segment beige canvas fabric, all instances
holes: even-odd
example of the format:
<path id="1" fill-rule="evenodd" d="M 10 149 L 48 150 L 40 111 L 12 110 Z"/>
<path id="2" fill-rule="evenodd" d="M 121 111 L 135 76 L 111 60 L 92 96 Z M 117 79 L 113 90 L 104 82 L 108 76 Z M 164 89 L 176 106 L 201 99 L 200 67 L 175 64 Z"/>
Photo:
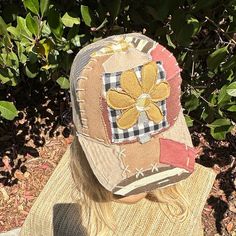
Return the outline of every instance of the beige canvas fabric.
<path id="1" fill-rule="evenodd" d="M 80 114 L 82 123 L 82 127 L 79 131 L 86 134 L 99 140 L 103 140 L 107 143 L 108 138 L 107 135 L 102 118 L 102 111 L 100 108 L 100 102 L 99 98 L 102 88 L 101 79 L 101 75 L 103 71 L 102 63 L 109 57 L 104 56 L 97 59 L 96 58 L 92 58 L 82 71 L 80 75 L 76 78 L 77 82 L 77 102 L 79 106 L 80 110 Z"/>
<path id="2" fill-rule="evenodd" d="M 156 188 L 172 185 L 181 180 L 187 178 L 190 174 L 182 168 L 171 169 L 175 168 L 167 163 L 161 163 L 159 158 L 162 152 L 159 137 L 161 136 L 170 140 L 172 136 L 168 137 L 168 133 L 174 133 L 174 140 L 180 143 L 187 144 L 192 148 L 191 138 L 182 113 L 177 116 L 173 117 L 175 121 L 167 121 L 175 124 L 168 129 L 173 131 L 165 131 L 152 137 L 148 137 L 147 133 L 143 135 L 143 139 L 147 138 L 146 142 L 128 142 L 127 140 L 118 145 L 112 142 L 112 132 L 111 117 L 107 106 L 106 95 L 103 78 L 103 73 L 119 73 L 122 71 L 131 70 L 136 67 L 143 65 L 152 60 L 151 54 L 145 53 L 157 44 L 150 40 L 142 39 L 140 34 L 137 38 L 126 35 L 121 37 L 128 37 L 128 41 L 133 41 L 132 46 L 125 51 L 118 51 L 112 54 L 106 53 L 102 54 L 101 51 L 94 51 L 99 55 L 86 58 L 88 62 L 77 76 L 73 76 L 75 64 L 78 68 L 82 62 L 76 58 L 73 64 L 70 78 L 72 87 L 76 80 L 76 87 L 71 89 L 72 94 L 74 123 L 77 129 L 78 134 L 78 138 L 94 173 L 100 183 L 108 190 L 116 194 L 123 195 L 137 194 L 141 191 L 149 191 Z M 175 101 L 179 101 L 179 95 L 180 91 L 179 82 L 180 78 L 176 78 L 173 88 L 176 92 L 171 95 L 175 97 Z M 169 53 L 163 61 L 163 63 L 169 62 L 169 58 L 174 56 Z M 175 72 L 176 62 L 171 61 Z M 88 53 L 90 55 L 90 46 L 87 47 Z M 79 116 L 81 123 L 77 124 Z M 76 96 L 72 93 L 76 90 Z M 182 157 L 176 156 L 176 159 Z M 106 42 L 104 39 L 104 47 Z M 176 108 L 179 109 L 179 104 Z M 79 124 L 82 124 L 78 129 Z"/>
<path id="3" fill-rule="evenodd" d="M 141 65 L 144 64 L 148 63 L 151 59 L 149 55 L 148 57 L 148 54 L 143 53 L 134 48 L 129 48 L 128 51 L 124 52 L 121 52 L 111 55 L 109 59 L 108 59 L 103 63 L 103 67 L 105 71 L 105 72 L 114 73 L 112 72 L 123 71 L 128 70 Z"/>
<path id="4" fill-rule="evenodd" d="M 112 206 L 115 214 L 118 227 L 122 233 L 116 235 L 121 236 L 199 236 L 203 235 L 201 219 L 201 214 L 208 195 L 214 181 L 216 175 L 213 170 L 196 164 L 196 171 L 188 178 L 179 183 L 183 186 L 184 194 L 189 196 L 192 214 L 184 222 L 180 223 L 169 219 L 160 209 L 160 204 L 144 199 L 137 203 L 132 205 L 123 204 L 114 202 Z M 70 152 L 69 148 L 62 158 L 57 167 L 31 209 L 25 221 L 21 231 L 20 236 L 87 236 L 86 231 L 86 226 L 82 225 L 80 209 L 72 200 L 71 193 L 76 191 L 69 168 Z M 108 229 L 107 232 L 101 235 L 112 236 L 115 234 Z"/>

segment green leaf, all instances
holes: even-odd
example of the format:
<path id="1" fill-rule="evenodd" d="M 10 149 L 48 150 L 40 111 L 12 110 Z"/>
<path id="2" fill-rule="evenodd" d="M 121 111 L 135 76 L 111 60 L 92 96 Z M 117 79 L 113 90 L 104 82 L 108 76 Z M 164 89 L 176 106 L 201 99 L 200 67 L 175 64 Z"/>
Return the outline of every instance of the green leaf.
<path id="1" fill-rule="evenodd" d="M 215 138 L 217 140 L 224 140 L 226 138 L 226 134 L 231 130 L 233 126 L 232 127 L 231 122 L 229 119 L 221 118 L 223 119 L 218 119 L 213 122 L 213 123 L 206 125 L 210 128 L 210 132 L 213 138 Z"/>
<path id="2" fill-rule="evenodd" d="M 184 108 L 188 110 L 188 112 L 189 112 L 194 110 L 197 109 L 198 105 L 199 107 L 199 100 L 195 95 L 191 94 L 191 95 L 187 97 Z"/>
<path id="3" fill-rule="evenodd" d="M 80 47 L 81 45 L 81 41 L 80 43 L 81 39 L 80 35 L 76 35 L 75 37 L 71 39 L 71 41 L 73 44 L 74 45 L 77 47 Z"/>
<path id="4" fill-rule="evenodd" d="M 25 7 L 29 9 L 29 10 L 37 15 L 38 15 L 39 11 L 39 4 L 38 0 L 23 0 L 23 3 Z"/>
<path id="5" fill-rule="evenodd" d="M 40 6 L 41 16 L 44 17 L 48 10 L 49 4 L 49 0 L 40 0 Z"/>
<path id="6" fill-rule="evenodd" d="M 115 19 L 119 13 L 120 10 L 121 0 L 112 0 L 114 1 L 109 1 L 108 5 L 108 9 L 110 13 L 113 23 Z"/>
<path id="7" fill-rule="evenodd" d="M 28 55 L 28 59 L 31 64 L 33 64 L 37 62 L 38 61 L 38 57 L 37 53 L 33 51 L 29 51 Z"/>
<path id="8" fill-rule="evenodd" d="M 232 128 L 232 126 L 221 126 L 223 127 L 218 127 L 214 129 L 210 129 L 210 132 L 213 138 L 217 140 L 225 140 L 226 138 L 226 134 L 229 133 Z"/>
<path id="9" fill-rule="evenodd" d="M 214 71 L 221 63 L 223 63 L 226 56 L 228 52 L 227 50 L 227 46 L 226 46 L 222 48 L 220 48 L 216 50 L 208 56 L 207 60 L 207 64 L 210 70 Z"/>
<path id="10" fill-rule="evenodd" d="M 224 126 L 226 126 L 231 125 L 231 121 L 229 119 L 221 118 L 223 119 L 218 119 L 216 120 L 212 123 L 207 125 L 208 127 L 213 128 Z"/>
<path id="11" fill-rule="evenodd" d="M 166 38 L 168 43 L 168 47 L 169 46 L 175 49 L 176 47 L 174 43 L 172 41 L 170 35 L 166 34 Z"/>
<path id="12" fill-rule="evenodd" d="M 79 35 L 79 27 L 75 26 L 77 25 L 72 25 L 74 26 L 70 28 L 67 35 L 67 41 L 70 41 L 71 40 L 78 35 Z"/>
<path id="13" fill-rule="evenodd" d="M 68 79 L 67 78 L 62 76 L 63 77 L 58 78 L 56 81 L 60 86 L 62 89 L 69 89 L 70 88 L 70 84 Z"/>
<path id="14" fill-rule="evenodd" d="M 9 67 L 11 67 L 15 69 L 18 69 L 19 65 L 19 63 L 17 55 L 12 51 L 13 52 L 6 53 L 2 53 L 1 55 L 6 66 L 7 65 Z"/>
<path id="15" fill-rule="evenodd" d="M 12 47 L 11 40 L 7 31 L 7 26 L 5 22 L 1 16 L 0 17 L 0 35 L 4 36 L 3 37 L 3 39 L 4 45 L 6 49 Z"/>
<path id="16" fill-rule="evenodd" d="M 236 97 L 236 82 L 234 82 L 230 84 L 227 88 L 227 94 L 233 97 Z"/>
<path id="17" fill-rule="evenodd" d="M 188 115 L 184 115 L 185 119 L 186 122 L 188 127 L 192 127 L 193 125 L 193 119 Z"/>
<path id="18" fill-rule="evenodd" d="M 222 69 L 223 71 L 228 70 L 230 70 L 236 67 L 236 55 L 233 56 L 227 61 L 222 65 Z"/>
<path id="19" fill-rule="evenodd" d="M 37 18 L 38 17 L 32 17 L 31 14 L 32 13 L 28 13 L 26 17 L 26 25 L 32 34 L 36 36 L 37 37 L 38 37 L 39 31 L 39 22 Z"/>
<path id="20" fill-rule="evenodd" d="M 49 39 L 51 38 L 47 38 L 43 43 L 42 45 L 43 45 L 45 53 L 46 58 L 48 58 L 49 53 L 50 53 L 54 46 L 53 42 Z"/>
<path id="21" fill-rule="evenodd" d="M 12 102 L 4 101 L 0 101 L 0 115 L 6 119 L 9 120 L 13 120 L 16 116 L 17 118 L 18 112 L 15 106 Z"/>
<path id="22" fill-rule="evenodd" d="M 63 33 L 63 26 L 59 12 L 54 8 L 50 8 L 52 9 L 49 9 L 48 16 L 48 23 L 52 32 L 57 38 L 61 38 Z"/>
<path id="23" fill-rule="evenodd" d="M 32 36 L 31 32 L 28 29 L 26 25 L 26 20 L 23 18 L 18 16 L 17 19 L 17 29 L 20 35 L 19 37 L 21 38 L 23 37 L 24 39 L 31 40 Z"/>
<path id="24" fill-rule="evenodd" d="M 7 33 L 7 26 L 5 22 L 1 16 L 0 17 L 0 35 L 6 35 Z"/>
<path id="25" fill-rule="evenodd" d="M 7 29 L 8 32 L 12 34 L 15 38 L 19 38 L 20 37 L 20 33 L 16 27 L 11 26 L 10 25 Z"/>
<path id="26" fill-rule="evenodd" d="M 75 24 L 76 25 L 80 24 L 80 18 L 77 17 L 73 17 L 71 16 L 66 12 L 62 18 L 62 20 L 63 24 L 67 27 L 71 27 Z"/>
<path id="27" fill-rule="evenodd" d="M 27 64 L 24 69 L 25 69 L 25 75 L 26 73 L 27 77 L 32 78 L 34 78 L 38 75 L 39 71 L 38 66 L 37 64 L 33 64 L 27 63 Z"/>
<path id="28" fill-rule="evenodd" d="M 10 79 L 12 79 L 14 75 L 10 69 L 11 68 L 0 68 L 0 80 L 2 84 L 4 84 L 10 81 L 12 80 Z"/>
<path id="29" fill-rule="evenodd" d="M 27 56 L 25 54 L 25 49 L 21 43 L 20 42 L 16 42 L 18 55 L 19 59 L 19 61 L 23 64 L 25 64 L 27 60 Z"/>
<path id="30" fill-rule="evenodd" d="M 201 116 L 201 120 L 202 118 L 205 122 L 209 123 L 213 121 L 214 121 L 215 117 L 215 110 L 214 108 L 210 106 L 205 106 L 207 107 L 203 107 L 203 110 Z"/>
<path id="31" fill-rule="evenodd" d="M 172 9 L 178 9 L 178 1 L 168 0 L 162 1 L 164 0 L 156 0 L 151 2 L 153 2 L 153 7 L 149 6 L 152 4 L 144 4 L 146 5 L 142 7 L 141 13 L 144 15 L 144 10 L 148 13 L 156 20 L 164 21 Z"/>
<path id="32" fill-rule="evenodd" d="M 185 15 L 182 11 L 178 10 L 173 15 L 172 27 L 174 31 L 173 37 L 175 37 L 176 41 L 181 45 L 189 45 L 187 44 L 191 43 L 191 37 L 196 36 L 194 35 L 200 31 L 201 26 L 198 20 L 194 17 L 189 14 Z"/>
<path id="33" fill-rule="evenodd" d="M 47 21 L 43 21 L 42 24 L 42 31 L 41 32 L 43 36 L 49 37 L 50 33 L 51 35 L 51 30 L 49 26 L 46 22 Z"/>
<path id="34" fill-rule="evenodd" d="M 228 110 L 226 111 L 235 112 L 236 112 L 236 105 L 232 105 L 226 109 Z"/>
<path id="35" fill-rule="evenodd" d="M 218 103 L 219 105 L 224 104 L 230 100 L 230 97 L 227 93 L 227 85 L 224 85 L 220 90 L 218 96 Z"/>
<path id="36" fill-rule="evenodd" d="M 193 36 L 199 32 L 200 28 L 200 24 L 198 20 L 192 16 L 191 15 L 187 15 L 186 20 L 188 25 L 191 26 L 192 32 L 191 31 L 192 35 L 190 36 Z"/>
<path id="37" fill-rule="evenodd" d="M 91 25 L 92 19 L 90 14 L 89 7 L 87 6 L 81 5 L 81 14 L 84 21 L 87 26 L 91 27 Z"/>

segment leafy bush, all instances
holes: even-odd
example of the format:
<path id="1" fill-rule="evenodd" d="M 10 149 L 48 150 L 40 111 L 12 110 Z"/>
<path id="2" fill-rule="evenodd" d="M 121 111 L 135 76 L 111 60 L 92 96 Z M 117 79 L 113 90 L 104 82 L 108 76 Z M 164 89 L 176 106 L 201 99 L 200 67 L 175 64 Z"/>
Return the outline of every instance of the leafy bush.
<path id="1" fill-rule="evenodd" d="M 0 111 L 3 123 L 5 119 L 12 120 L 17 116 L 17 101 L 13 95 L 6 97 L 5 90 L 16 91 L 18 87 L 23 86 L 29 81 L 37 81 L 44 84 L 50 81 L 60 85 L 62 90 L 67 90 L 69 86 L 68 76 L 73 58 L 82 46 L 109 35 L 135 31 L 139 31 L 158 41 L 174 53 L 183 69 L 182 75 L 183 79 L 183 93 L 182 100 L 186 115 L 186 119 L 189 126 L 196 124 L 201 128 L 208 127 L 212 136 L 216 139 L 225 139 L 236 123 L 236 81 L 235 77 L 236 63 L 236 0 L 181 0 L 177 1 L 145 0 L 136 1 L 130 0 L 99 0 L 74 1 L 24 0 L 23 2 L 12 0 L 10 1 L 1 1 L 0 34 L 1 39 L 0 44 Z"/>

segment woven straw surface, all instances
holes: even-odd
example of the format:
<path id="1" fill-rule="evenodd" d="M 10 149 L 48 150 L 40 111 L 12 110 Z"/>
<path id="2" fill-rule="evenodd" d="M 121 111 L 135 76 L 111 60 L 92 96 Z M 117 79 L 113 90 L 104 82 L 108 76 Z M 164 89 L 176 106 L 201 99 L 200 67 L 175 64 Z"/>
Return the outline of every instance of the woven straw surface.
<path id="1" fill-rule="evenodd" d="M 112 207 L 115 214 L 117 224 L 122 234 L 117 234 L 124 236 L 166 236 L 170 235 L 181 236 L 199 236 L 203 234 L 201 219 L 201 213 L 212 185 L 215 178 L 215 174 L 212 170 L 196 164 L 196 170 L 190 177 L 180 183 L 184 188 L 185 194 L 189 196 L 191 205 L 191 214 L 185 221 L 180 223 L 177 220 L 169 219 L 160 209 L 159 203 L 152 202 L 145 199 L 135 204 L 130 205 L 118 203 L 113 203 Z M 69 147 L 48 182 L 34 204 L 21 230 L 20 236 L 86 236 L 86 229 L 82 224 L 82 222 L 79 205 L 72 202 L 71 193 L 74 188 L 73 180 L 69 168 L 70 150 Z M 114 235 L 109 229 L 104 235 Z"/>

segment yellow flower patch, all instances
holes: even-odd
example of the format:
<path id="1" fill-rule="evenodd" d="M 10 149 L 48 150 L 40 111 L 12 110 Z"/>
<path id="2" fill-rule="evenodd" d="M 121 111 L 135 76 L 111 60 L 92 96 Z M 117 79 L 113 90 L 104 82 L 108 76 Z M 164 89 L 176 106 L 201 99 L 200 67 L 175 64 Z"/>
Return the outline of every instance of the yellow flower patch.
<path id="1" fill-rule="evenodd" d="M 156 103 L 165 100 L 170 94 L 170 88 L 169 83 L 165 81 L 157 83 L 157 67 L 156 62 L 152 61 L 142 67 L 141 75 L 142 79 L 139 81 L 134 71 L 130 70 L 122 72 L 120 79 L 120 85 L 121 89 L 110 89 L 107 91 L 106 98 L 108 106 L 113 109 L 122 111 L 121 115 L 117 119 L 117 126 L 122 129 L 127 129 L 131 127 L 137 123 L 140 113 L 144 111 L 149 119 L 155 123 L 161 122 L 163 118 L 163 115 L 161 110 Z"/>

